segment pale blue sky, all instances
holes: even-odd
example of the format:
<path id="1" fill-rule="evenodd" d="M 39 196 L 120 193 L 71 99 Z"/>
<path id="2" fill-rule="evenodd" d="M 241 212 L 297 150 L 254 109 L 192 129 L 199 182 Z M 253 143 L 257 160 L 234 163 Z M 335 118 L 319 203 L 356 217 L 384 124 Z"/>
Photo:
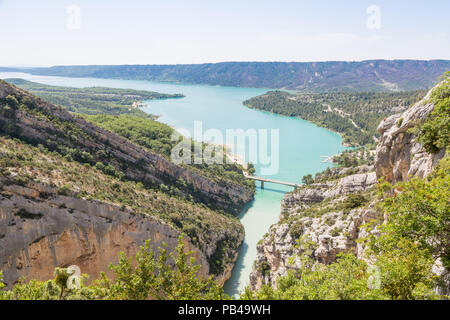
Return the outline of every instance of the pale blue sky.
<path id="1" fill-rule="evenodd" d="M 124 1 L 90 0 L 0 0 L 0 66 L 40 66 L 70 64 L 133 64 L 194 63 L 228 61 L 315 61 L 338 60 L 393 59 L 450 59 L 450 0 L 411 1 L 401 0 L 390 1 L 380 0 L 315 0 L 309 1 L 279 0 L 275 1 L 261 0 L 208 0 L 128 0 Z M 66 11 L 70 5 L 77 5 L 81 10 L 81 23 L 79 29 L 71 30 L 66 25 L 69 15 Z M 366 23 L 369 16 L 366 11 L 370 5 L 377 5 L 381 11 L 380 29 L 369 29 Z"/>

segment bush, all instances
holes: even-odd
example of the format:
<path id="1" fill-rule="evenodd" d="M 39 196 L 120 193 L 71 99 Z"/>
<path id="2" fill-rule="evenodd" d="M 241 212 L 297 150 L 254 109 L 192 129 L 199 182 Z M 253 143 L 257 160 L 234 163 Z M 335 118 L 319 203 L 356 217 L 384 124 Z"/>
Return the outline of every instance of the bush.
<path id="1" fill-rule="evenodd" d="M 450 72 L 448 72 L 442 76 L 442 80 L 440 85 L 433 90 L 429 101 L 435 105 L 432 113 L 428 117 L 426 121 L 419 127 L 419 140 L 428 152 L 435 153 L 444 148 L 448 148 L 450 141 Z"/>
<path id="2" fill-rule="evenodd" d="M 68 184 L 64 185 L 57 189 L 59 190 L 57 191 L 59 195 L 68 196 L 70 194 L 71 190 L 71 189 L 70 185 L 66 185 Z"/>
<path id="3" fill-rule="evenodd" d="M 343 201 L 343 205 L 344 211 L 348 212 L 352 209 L 354 209 L 360 207 L 368 201 L 361 193 L 354 193 L 356 194 L 351 194 L 347 196 L 345 200 Z"/>
<path id="4" fill-rule="evenodd" d="M 28 177 L 22 176 L 16 176 L 14 179 L 15 183 L 21 186 L 26 186 L 29 180 Z"/>
<path id="5" fill-rule="evenodd" d="M 311 174 L 309 174 L 302 177 L 302 183 L 306 185 L 309 185 L 314 183 L 314 179 Z"/>
<path id="6" fill-rule="evenodd" d="M 303 234 L 303 229 L 304 227 L 302 222 L 298 221 L 294 223 L 290 226 L 289 232 L 292 238 L 297 239 Z"/>

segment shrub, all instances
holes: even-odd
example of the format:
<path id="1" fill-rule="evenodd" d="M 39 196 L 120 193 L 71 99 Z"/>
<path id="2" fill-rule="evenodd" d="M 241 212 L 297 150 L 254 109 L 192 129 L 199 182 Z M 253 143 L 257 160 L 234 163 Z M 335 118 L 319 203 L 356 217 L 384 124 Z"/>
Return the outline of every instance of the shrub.
<path id="1" fill-rule="evenodd" d="M 303 229 L 304 227 L 302 222 L 298 221 L 294 223 L 290 226 L 289 232 L 292 238 L 297 239 L 303 234 Z"/>
<path id="2" fill-rule="evenodd" d="M 352 209 L 354 209 L 360 207 L 368 201 L 361 193 L 354 193 L 356 194 L 351 194 L 347 196 L 342 205 L 343 205 L 344 212 L 347 213 Z"/>
<path id="3" fill-rule="evenodd" d="M 71 190 L 71 189 L 70 185 L 66 185 L 68 184 L 64 185 L 57 189 L 59 190 L 57 191 L 59 195 L 68 196 L 70 194 Z"/>
<path id="4" fill-rule="evenodd" d="M 432 153 L 436 153 L 440 150 L 449 146 L 450 140 L 450 72 L 443 75 L 440 85 L 433 89 L 430 100 L 435 105 L 433 110 L 424 123 L 419 128 L 419 140 L 428 152 Z"/>
<path id="5" fill-rule="evenodd" d="M 309 174 L 302 177 L 302 183 L 306 185 L 310 185 L 310 184 L 314 183 L 314 179 L 311 174 Z"/>

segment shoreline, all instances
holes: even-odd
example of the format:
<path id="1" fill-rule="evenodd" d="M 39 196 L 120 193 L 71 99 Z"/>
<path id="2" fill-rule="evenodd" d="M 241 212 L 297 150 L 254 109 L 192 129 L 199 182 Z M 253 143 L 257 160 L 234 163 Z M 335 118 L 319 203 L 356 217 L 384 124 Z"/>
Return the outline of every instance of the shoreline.
<path id="1" fill-rule="evenodd" d="M 362 147 L 359 145 L 352 145 L 345 142 L 344 141 L 344 133 L 339 132 L 327 127 L 323 126 L 322 126 L 311 120 L 305 119 L 298 116 L 290 116 L 283 114 L 260 109 L 248 104 L 249 105 L 243 104 L 245 107 L 263 112 L 265 112 L 276 115 L 290 118 L 299 119 L 306 121 L 315 125 L 320 128 L 325 129 L 338 135 L 339 135 L 342 140 L 341 145 L 346 148 L 358 147 Z"/>

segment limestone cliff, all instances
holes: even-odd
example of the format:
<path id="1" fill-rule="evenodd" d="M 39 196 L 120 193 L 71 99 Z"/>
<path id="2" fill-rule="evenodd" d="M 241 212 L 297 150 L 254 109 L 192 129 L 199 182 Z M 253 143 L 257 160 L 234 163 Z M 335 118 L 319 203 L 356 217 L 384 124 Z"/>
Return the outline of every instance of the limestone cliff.
<path id="1" fill-rule="evenodd" d="M 4 272 L 5 282 L 10 286 L 21 277 L 45 280 L 52 278 L 54 267 L 66 267 L 70 265 L 78 265 L 83 273 L 89 274 L 93 278 L 98 277 L 101 271 L 108 271 L 109 263 L 118 261 L 118 253 L 122 251 L 129 256 L 134 256 L 148 238 L 156 248 L 165 242 L 170 250 L 176 247 L 179 234 L 174 228 L 156 218 L 135 213 L 110 204 L 58 195 L 55 189 L 43 184 L 35 184 L 24 187 L 12 184 L 2 178 L 0 198 L 0 267 Z M 200 274 L 205 278 L 209 273 L 209 266 L 205 254 L 191 244 L 189 237 L 184 237 L 188 250 L 194 250 L 196 260 L 202 267 Z"/>
<path id="2" fill-rule="evenodd" d="M 313 257 L 323 263 L 329 263 L 335 260 L 338 253 L 343 252 L 353 252 L 358 255 L 359 249 L 356 241 L 360 235 L 360 226 L 376 217 L 376 212 L 370 205 L 365 208 L 345 208 L 340 206 L 349 194 L 360 192 L 368 192 L 376 183 L 375 172 L 369 171 L 374 168 L 364 166 L 359 168 L 360 173 L 349 175 L 343 178 L 323 183 L 317 183 L 300 189 L 296 192 L 287 194 L 282 203 L 281 221 L 271 227 L 268 233 L 257 246 L 257 258 L 250 276 L 250 286 L 252 290 L 258 289 L 264 284 L 270 284 L 275 285 L 278 277 L 284 275 L 290 269 L 300 268 L 300 261 L 295 256 L 302 252 L 303 248 L 297 245 L 297 240 L 301 237 L 306 237 L 315 244 Z"/>
<path id="3" fill-rule="evenodd" d="M 422 178 L 430 173 L 445 153 L 444 148 L 436 154 L 431 154 L 427 152 L 421 144 L 417 141 L 417 137 L 412 133 L 408 132 L 408 130 L 423 122 L 433 109 L 434 105 L 428 102 L 431 92 L 431 90 L 424 99 L 418 102 L 401 114 L 397 114 L 387 118 L 380 123 L 378 130 L 381 136 L 377 147 L 375 161 L 376 172 L 378 178 L 384 177 L 389 182 L 394 183 L 407 180 L 409 176 Z"/>
<path id="4" fill-rule="evenodd" d="M 133 256 L 146 239 L 150 239 L 156 249 L 164 241 L 170 250 L 174 249 L 180 232 L 184 232 L 187 249 L 194 251 L 196 260 L 201 266 L 200 275 L 204 277 L 212 275 L 221 283 L 225 282 L 237 256 L 237 248 L 243 242 L 244 230 L 238 219 L 230 214 L 238 210 L 253 197 L 253 191 L 249 187 L 228 181 L 216 182 L 186 168 L 174 164 L 163 157 L 122 138 L 60 108 L 33 96 L 0 80 L 0 268 L 4 273 L 6 282 L 11 285 L 21 277 L 45 280 L 52 278 L 54 267 L 62 267 L 75 264 L 94 279 L 102 271 L 107 271 L 109 263 L 117 261 L 118 252 L 122 251 L 129 256 Z M 167 186 L 180 185 L 181 195 L 174 196 L 157 188 L 162 182 Z M 98 161 L 112 166 L 124 176 L 106 173 L 95 166 Z M 179 180 L 187 183 L 177 184 Z"/>

